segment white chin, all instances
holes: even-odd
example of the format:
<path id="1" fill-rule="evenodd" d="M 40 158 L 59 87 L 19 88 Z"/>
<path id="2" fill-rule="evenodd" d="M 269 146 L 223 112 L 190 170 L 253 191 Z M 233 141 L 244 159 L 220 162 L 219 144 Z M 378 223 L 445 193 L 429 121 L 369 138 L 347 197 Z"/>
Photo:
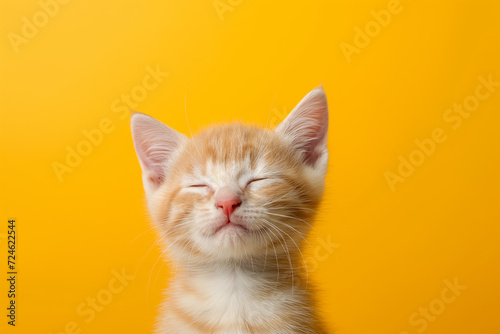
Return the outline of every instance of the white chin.
<path id="1" fill-rule="evenodd" d="M 252 232 L 242 226 L 227 224 L 201 234 L 197 234 L 195 242 L 197 245 L 199 250 L 213 260 L 221 260 L 242 259 L 252 255 L 258 250 L 258 242 Z"/>
<path id="2" fill-rule="evenodd" d="M 243 235 L 249 232 L 248 231 L 247 229 L 240 225 L 232 224 L 226 224 L 221 227 L 217 229 L 216 230 L 215 234 L 230 235 Z"/>
<path id="3" fill-rule="evenodd" d="M 242 258 L 247 256 L 253 252 L 251 251 L 255 248 L 253 244 L 255 242 L 249 236 L 249 231 L 240 227 L 232 226 L 227 226 L 218 231 L 211 239 L 212 246 L 214 246 L 213 253 L 216 253 L 219 258 L 231 259 Z"/>

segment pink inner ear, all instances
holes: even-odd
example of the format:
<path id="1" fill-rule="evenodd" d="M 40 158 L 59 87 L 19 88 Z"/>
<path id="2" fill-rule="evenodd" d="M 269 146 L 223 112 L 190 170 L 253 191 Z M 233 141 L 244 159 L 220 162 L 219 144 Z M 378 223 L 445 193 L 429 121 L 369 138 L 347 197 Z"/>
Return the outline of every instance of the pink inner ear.
<path id="1" fill-rule="evenodd" d="M 142 169 L 147 181 L 155 188 L 159 186 L 165 179 L 165 168 L 168 161 L 172 154 L 178 147 L 180 143 L 185 137 L 181 134 L 153 118 L 144 114 L 134 114 L 131 119 L 131 123 L 134 146 Z"/>
<path id="2" fill-rule="evenodd" d="M 294 109 L 286 119 L 278 126 L 276 130 L 288 138 L 291 142 L 293 147 L 302 153 L 304 158 L 304 162 L 310 165 L 314 165 L 323 152 L 326 144 L 328 125 L 328 109 L 326 95 L 322 87 L 319 87 L 310 92 Z"/>

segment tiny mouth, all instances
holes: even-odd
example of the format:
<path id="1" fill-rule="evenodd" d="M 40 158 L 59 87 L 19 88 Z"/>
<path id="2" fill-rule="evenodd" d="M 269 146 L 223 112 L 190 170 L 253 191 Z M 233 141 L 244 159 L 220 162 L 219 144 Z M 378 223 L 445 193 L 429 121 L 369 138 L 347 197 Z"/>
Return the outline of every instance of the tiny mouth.
<path id="1" fill-rule="evenodd" d="M 215 231 L 215 233 L 217 233 L 222 230 L 231 229 L 240 229 L 244 231 L 248 231 L 248 229 L 242 225 L 231 222 L 228 222 L 218 227 Z"/>

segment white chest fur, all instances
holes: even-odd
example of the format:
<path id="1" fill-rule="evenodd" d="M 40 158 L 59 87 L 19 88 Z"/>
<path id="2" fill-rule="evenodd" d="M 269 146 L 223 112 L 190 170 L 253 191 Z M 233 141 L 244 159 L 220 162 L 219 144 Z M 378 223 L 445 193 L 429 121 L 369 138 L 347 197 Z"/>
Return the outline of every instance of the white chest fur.
<path id="1" fill-rule="evenodd" d="M 199 324 L 216 329 L 215 333 L 234 334 L 255 333 L 247 327 L 259 328 L 259 333 L 266 333 L 266 329 L 275 334 L 277 329 L 272 330 L 273 323 L 279 323 L 279 319 L 288 318 L 295 312 L 304 313 L 300 310 L 302 294 L 297 290 L 292 293 L 292 289 L 277 289 L 275 283 L 257 272 L 245 271 L 229 268 L 207 273 L 192 275 L 183 275 L 177 278 L 169 289 L 169 298 L 165 307 L 165 313 L 162 320 L 162 327 L 175 327 L 183 333 L 201 333 Z M 281 325 L 280 333 L 293 333 L 292 327 L 288 330 Z M 186 318 L 194 319 L 190 324 L 186 324 Z M 188 315 L 187 317 L 179 317 L 178 312 Z M 160 333 L 170 333 L 170 331 L 160 331 Z M 172 312 L 173 307 L 177 312 Z"/>

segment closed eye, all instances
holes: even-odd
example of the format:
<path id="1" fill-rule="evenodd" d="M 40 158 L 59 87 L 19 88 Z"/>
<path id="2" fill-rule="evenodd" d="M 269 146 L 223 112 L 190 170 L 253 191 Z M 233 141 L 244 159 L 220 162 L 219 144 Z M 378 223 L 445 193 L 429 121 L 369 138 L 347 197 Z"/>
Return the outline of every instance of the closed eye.
<path id="1" fill-rule="evenodd" d="M 265 180 L 268 178 L 255 178 L 257 179 L 253 179 L 247 182 L 246 186 L 248 187 L 250 184 L 256 182 Z"/>
<path id="2" fill-rule="evenodd" d="M 202 184 L 194 184 L 196 185 L 191 185 L 188 187 L 194 187 L 192 188 L 197 187 L 199 187 L 197 188 L 202 187 L 210 187 L 208 185 Z"/>

